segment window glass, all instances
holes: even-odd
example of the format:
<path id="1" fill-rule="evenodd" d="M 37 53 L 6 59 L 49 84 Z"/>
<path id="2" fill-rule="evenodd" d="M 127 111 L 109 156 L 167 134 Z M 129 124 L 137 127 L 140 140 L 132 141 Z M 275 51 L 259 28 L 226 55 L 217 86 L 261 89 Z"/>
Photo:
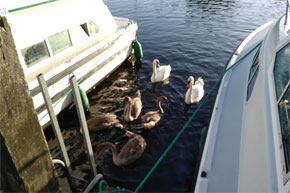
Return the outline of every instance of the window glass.
<path id="1" fill-rule="evenodd" d="M 89 33 L 88 26 L 85 22 L 84 24 L 81 24 L 82 29 L 86 32 L 89 37 Z"/>
<path id="2" fill-rule="evenodd" d="M 260 46 L 259 48 L 255 55 L 253 59 L 253 61 L 252 65 L 250 69 L 249 80 L 250 80 L 253 75 L 253 74 L 255 71 L 258 65 L 259 61 Z"/>
<path id="3" fill-rule="evenodd" d="M 276 92 L 277 99 L 279 99 L 289 80 L 290 76 L 290 44 L 288 44 L 278 52 L 277 51 L 276 57 L 274 71 L 275 82 Z"/>
<path id="4" fill-rule="evenodd" d="M 248 101 L 251 95 L 253 88 L 255 84 L 256 79 L 258 74 L 259 68 L 259 59 L 260 47 L 259 47 L 253 59 L 252 65 L 251 66 L 248 80 L 247 97 L 247 101 Z"/>
<path id="5" fill-rule="evenodd" d="M 21 50 L 21 53 L 27 66 L 28 67 L 29 67 L 49 57 L 49 54 L 45 41 L 43 41 L 26 48 L 25 48 Z"/>
<path id="6" fill-rule="evenodd" d="M 49 44 L 52 50 L 52 53 L 55 54 L 56 54 L 72 46 L 71 40 L 69 36 L 69 34 L 67 30 L 60 32 L 49 37 L 48 38 Z"/>
<path id="7" fill-rule="evenodd" d="M 259 71 L 259 66 L 257 66 L 256 70 L 253 72 L 255 72 L 251 78 L 249 84 L 248 82 L 247 95 L 247 102 L 250 97 L 253 90 L 254 85 Z"/>
<path id="8" fill-rule="evenodd" d="M 290 134 L 290 120 L 289 122 L 290 116 L 289 112 L 290 110 L 290 91 L 289 87 L 282 99 L 279 103 L 278 105 L 280 120 L 280 122 L 282 133 L 283 138 Z"/>
<path id="9" fill-rule="evenodd" d="M 98 27 L 94 22 L 90 21 L 88 23 L 91 35 L 97 34 L 99 32 L 99 28 Z"/>
<path id="10" fill-rule="evenodd" d="M 282 135 L 284 147 L 285 159 L 288 173 L 290 165 L 289 159 L 290 160 L 289 154 L 290 155 L 290 116 L 290 88 L 288 85 L 288 89 L 286 92 L 283 96 L 281 100 L 278 104 L 278 108 L 279 112 L 280 123 Z"/>

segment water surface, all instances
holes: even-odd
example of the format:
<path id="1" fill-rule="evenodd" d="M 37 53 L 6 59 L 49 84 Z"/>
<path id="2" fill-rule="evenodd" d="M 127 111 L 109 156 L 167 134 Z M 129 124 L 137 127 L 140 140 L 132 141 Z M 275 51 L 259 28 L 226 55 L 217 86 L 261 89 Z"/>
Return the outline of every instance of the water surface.
<path id="1" fill-rule="evenodd" d="M 126 95 L 133 95 L 137 89 L 141 90 L 143 106 L 142 114 L 151 110 L 156 110 L 156 98 L 162 95 L 167 96 L 169 103 L 163 106 L 165 113 L 158 126 L 148 133 L 139 129 L 141 121 L 136 121 L 130 124 L 125 124 L 126 128 L 138 132 L 143 135 L 147 143 L 147 147 L 142 157 L 133 164 L 127 167 L 117 167 L 113 165 L 110 150 L 102 154 L 103 159 L 97 159 L 100 155 L 96 152 L 96 158 L 99 165 L 98 169 L 103 172 L 107 181 L 112 185 L 134 190 L 152 167 L 197 107 L 197 103 L 186 109 L 184 101 L 188 76 L 192 75 L 196 78 L 202 76 L 205 82 L 205 95 L 209 92 L 221 74 L 229 58 L 235 49 L 246 36 L 259 26 L 272 19 L 278 19 L 285 11 L 285 0 L 265 0 L 261 1 L 243 0 L 150 0 L 143 1 L 139 0 L 124 0 L 120 1 L 104 0 L 114 16 L 125 17 L 135 20 L 139 26 L 137 34 L 138 39 L 142 45 L 144 56 L 142 65 L 138 65 L 134 68 L 125 64 L 94 90 L 89 95 L 91 106 L 90 111 L 92 116 L 106 112 L 116 113 L 121 120 L 123 105 L 123 100 Z M 199 140 L 202 127 L 208 126 L 217 91 L 215 91 L 202 108 L 196 117 L 191 123 L 164 159 L 144 185 L 140 191 L 153 192 L 181 192 L 190 191 L 191 187 L 194 182 L 196 167 L 199 157 Z M 66 137 L 66 145 L 71 147 L 69 153 L 72 158 L 74 169 L 77 174 L 89 178 L 89 169 L 84 165 L 86 158 L 81 145 L 81 137 L 78 131 L 77 118 L 73 110 L 68 110 L 60 116 L 63 132 Z M 158 58 L 162 64 L 171 64 L 172 70 L 168 84 L 162 84 L 152 85 L 150 81 L 152 70 L 152 62 L 153 58 Z M 95 134 L 91 136 L 94 149 L 99 141 L 110 141 L 117 144 L 119 149 L 127 140 L 120 131 L 115 129 L 102 133 Z M 55 146 L 53 151 L 58 151 Z"/>

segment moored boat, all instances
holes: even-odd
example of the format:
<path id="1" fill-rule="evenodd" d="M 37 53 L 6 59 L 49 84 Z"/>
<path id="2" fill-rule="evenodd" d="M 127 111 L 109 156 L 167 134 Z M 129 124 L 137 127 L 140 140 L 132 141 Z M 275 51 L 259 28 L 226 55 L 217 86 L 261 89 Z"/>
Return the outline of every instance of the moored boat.
<path id="1" fill-rule="evenodd" d="M 195 188 L 195 192 L 290 192 L 290 92 L 290 20 L 288 16 L 289 12 L 289 0 L 287 2 L 286 14 L 276 21 L 271 21 L 258 28 L 253 32 L 241 43 L 232 56 L 227 66 L 228 71 L 224 76 L 220 85 L 213 111 L 203 152 Z"/>
<path id="2" fill-rule="evenodd" d="M 7 1 L 0 10 L 1 15 L 0 20 L 6 18 L 10 26 L 17 51 L 34 104 L 41 126 L 45 127 L 50 121 L 41 91 L 37 78 L 38 74 L 43 74 L 48 86 L 49 94 L 52 100 L 55 113 L 58 114 L 72 102 L 72 96 L 69 81 L 69 76 L 74 73 L 80 86 L 86 93 L 121 65 L 122 62 L 132 54 L 132 44 L 136 39 L 137 23 L 126 18 L 113 17 L 108 8 L 101 0 L 50 0 L 45 2 L 33 1 L 25 1 L 17 2 L 17 6 L 15 6 L 15 1 Z"/>

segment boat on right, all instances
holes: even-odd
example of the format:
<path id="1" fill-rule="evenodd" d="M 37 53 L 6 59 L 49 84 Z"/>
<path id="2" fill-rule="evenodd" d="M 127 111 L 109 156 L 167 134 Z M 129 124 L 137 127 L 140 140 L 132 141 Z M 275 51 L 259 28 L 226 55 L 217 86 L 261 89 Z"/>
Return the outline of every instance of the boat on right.
<path id="1" fill-rule="evenodd" d="M 286 0 L 286 14 L 277 20 L 269 22 L 261 26 L 251 33 L 238 47 L 230 59 L 226 67 L 227 71 L 222 78 L 210 122 L 199 169 L 194 192 L 290 192 L 290 71 L 290 37 L 289 0 Z"/>

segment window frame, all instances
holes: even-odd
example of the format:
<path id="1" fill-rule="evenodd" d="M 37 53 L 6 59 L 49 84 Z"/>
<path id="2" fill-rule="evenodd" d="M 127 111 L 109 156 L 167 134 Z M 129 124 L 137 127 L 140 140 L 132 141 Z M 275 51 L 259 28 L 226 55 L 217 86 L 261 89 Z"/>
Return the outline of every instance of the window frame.
<path id="1" fill-rule="evenodd" d="M 254 57 L 253 58 L 249 73 L 249 75 L 247 85 L 247 90 L 246 101 L 248 101 L 250 99 L 253 89 L 255 85 L 259 70 L 259 61 L 260 51 L 261 45 L 260 45 L 257 50 L 257 52 L 256 52 Z M 250 89 L 249 91 L 250 85 L 251 84 L 253 84 L 251 91 Z M 254 67 L 253 69 L 252 71 L 252 67 Z M 252 82 L 253 81 L 255 82 Z"/>
<path id="2" fill-rule="evenodd" d="M 273 96 L 276 103 L 274 103 L 275 105 L 277 120 L 276 118 L 277 123 L 278 137 L 279 137 L 278 142 L 279 140 L 279 149 L 281 153 L 280 155 L 281 161 L 282 171 L 281 169 L 283 180 L 283 186 L 286 186 L 286 184 L 290 183 L 290 169 L 287 173 L 286 168 L 286 162 L 284 146 L 284 142 L 282 134 L 280 119 L 279 108 L 278 106 L 280 101 L 282 100 L 288 89 L 289 85 L 289 79 L 278 99 L 276 89 L 275 72 L 274 74 L 275 69 L 277 53 L 290 43 L 289 40 L 290 38 L 285 39 L 280 45 L 276 47 L 275 52 L 275 56 L 274 54 L 273 59 L 274 57 L 272 65 L 271 72 L 273 78 L 274 90 Z"/>

